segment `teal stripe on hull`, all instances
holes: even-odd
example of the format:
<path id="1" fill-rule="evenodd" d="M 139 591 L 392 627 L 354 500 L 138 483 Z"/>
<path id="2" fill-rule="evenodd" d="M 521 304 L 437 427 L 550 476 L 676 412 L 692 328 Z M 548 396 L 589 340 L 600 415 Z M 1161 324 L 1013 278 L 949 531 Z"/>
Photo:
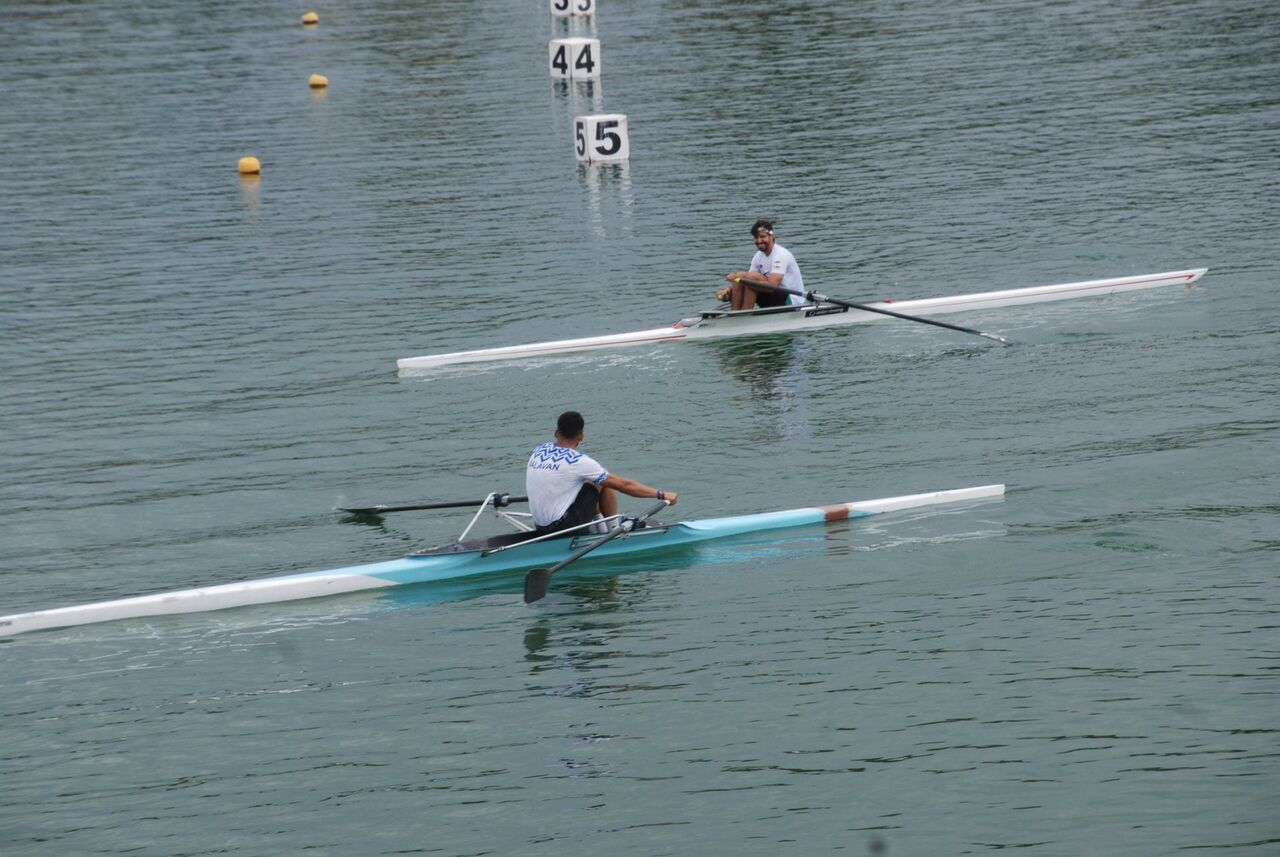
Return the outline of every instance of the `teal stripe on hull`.
<path id="1" fill-rule="evenodd" d="M 452 556 L 409 557 L 398 560 L 329 571 L 329 575 L 351 574 L 372 577 L 398 584 L 433 582 L 552 565 L 566 557 L 582 540 L 561 539 L 538 543 L 484 556 L 477 553 Z M 825 521 L 825 513 L 816 507 L 792 510 L 682 522 L 666 528 L 642 529 L 622 538 L 616 538 L 592 552 L 591 557 L 619 556 L 642 551 L 672 548 L 708 540 L 754 532 L 819 523 Z M 870 513 L 852 511 L 848 517 L 867 517 Z"/>

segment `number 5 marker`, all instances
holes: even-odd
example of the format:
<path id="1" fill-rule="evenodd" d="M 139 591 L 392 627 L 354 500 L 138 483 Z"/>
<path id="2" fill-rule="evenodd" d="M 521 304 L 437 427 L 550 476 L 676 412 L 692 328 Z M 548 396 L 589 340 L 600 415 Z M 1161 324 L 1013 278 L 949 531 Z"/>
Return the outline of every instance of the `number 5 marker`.
<path id="1" fill-rule="evenodd" d="M 574 148 L 578 160 L 592 162 L 613 162 L 629 160 L 629 144 L 627 118 L 625 114 L 596 114 L 575 117 L 574 126 Z"/>

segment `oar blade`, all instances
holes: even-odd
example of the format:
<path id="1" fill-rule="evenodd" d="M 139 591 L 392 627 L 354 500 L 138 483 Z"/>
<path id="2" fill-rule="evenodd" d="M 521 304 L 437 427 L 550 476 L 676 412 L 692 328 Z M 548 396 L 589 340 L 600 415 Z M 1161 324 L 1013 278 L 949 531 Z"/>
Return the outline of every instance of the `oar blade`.
<path id="1" fill-rule="evenodd" d="M 384 506 L 375 506 L 371 507 L 355 507 L 351 508 L 345 507 L 338 507 L 337 511 L 356 516 L 381 516 L 388 508 Z"/>
<path id="2" fill-rule="evenodd" d="M 535 602 L 545 597 L 548 591 L 552 573 L 546 568 L 534 568 L 527 573 L 524 584 L 524 600 L 526 604 Z"/>

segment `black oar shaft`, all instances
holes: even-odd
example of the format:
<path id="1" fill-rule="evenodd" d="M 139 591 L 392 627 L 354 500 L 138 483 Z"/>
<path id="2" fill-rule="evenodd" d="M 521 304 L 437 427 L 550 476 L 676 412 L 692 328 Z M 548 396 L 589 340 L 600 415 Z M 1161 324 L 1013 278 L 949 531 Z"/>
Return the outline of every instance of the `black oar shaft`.
<path id="1" fill-rule="evenodd" d="M 826 303 L 926 324 L 983 337 L 1007 346 L 1014 343 L 1003 337 L 967 327 L 902 313 L 887 309 L 825 296 L 814 291 L 803 292 L 752 280 L 739 279 L 739 282 L 754 289 L 762 289 L 778 293 L 799 296 L 817 302 Z"/>
<path id="2" fill-rule="evenodd" d="M 452 508 L 473 507 L 486 503 L 488 498 L 475 500 L 439 502 L 433 503 L 395 506 L 383 505 L 349 508 L 340 506 L 339 511 L 355 514 L 365 514 L 376 515 L 393 512 Z M 494 494 L 492 500 L 495 508 L 503 507 L 515 502 L 525 502 L 528 498 L 524 496 L 514 496 L 507 494 Z"/>
<path id="3" fill-rule="evenodd" d="M 610 531 L 607 535 L 576 550 L 567 557 L 550 568 L 536 568 L 529 571 L 525 578 L 524 599 L 525 603 L 531 603 L 544 597 L 548 589 L 551 576 L 560 570 L 615 538 L 630 532 L 635 526 L 661 511 L 669 504 L 667 500 L 662 500 L 642 514 Z"/>

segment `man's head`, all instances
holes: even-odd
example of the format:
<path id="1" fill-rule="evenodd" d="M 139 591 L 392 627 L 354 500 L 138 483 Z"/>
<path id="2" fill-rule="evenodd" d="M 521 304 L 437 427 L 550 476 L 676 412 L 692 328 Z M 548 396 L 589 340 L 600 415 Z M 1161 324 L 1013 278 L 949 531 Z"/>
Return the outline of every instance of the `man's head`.
<path id="1" fill-rule="evenodd" d="M 751 234 L 758 249 L 767 254 L 771 252 L 774 242 L 774 234 L 773 225 L 769 220 L 759 219 L 751 226 Z"/>
<path id="2" fill-rule="evenodd" d="M 585 423 L 584 419 L 579 412 L 570 410 L 563 413 L 558 417 L 556 432 L 558 438 L 568 441 L 579 441 L 583 435 Z"/>

